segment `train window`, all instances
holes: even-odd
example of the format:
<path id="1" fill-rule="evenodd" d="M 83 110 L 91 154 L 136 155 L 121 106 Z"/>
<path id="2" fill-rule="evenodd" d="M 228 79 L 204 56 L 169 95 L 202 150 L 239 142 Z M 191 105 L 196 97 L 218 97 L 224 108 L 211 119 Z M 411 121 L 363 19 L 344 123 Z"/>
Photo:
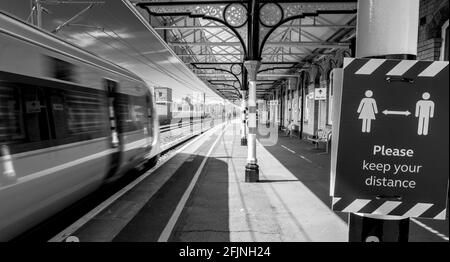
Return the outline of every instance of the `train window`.
<path id="1" fill-rule="evenodd" d="M 16 82 L 5 81 L 0 81 L 0 143 L 5 144 L 10 144 L 11 152 L 15 153 L 37 149 L 48 146 L 51 139 L 51 131 L 49 111 L 47 104 L 48 102 L 45 89 L 38 87 Z"/>
<path id="2" fill-rule="evenodd" d="M 49 117 L 48 113 L 49 109 L 47 106 L 47 98 L 44 89 L 40 87 L 30 86 L 21 86 L 22 96 L 23 101 L 25 110 L 24 111 L 24 119 L 26 126 L 27 138 L 28 142 L 36 142 L 48 140 L 50 139 L 50 130 Z"/>
<path id="3" fill-rule="evenodd" d="M 67 137 L 67 127 L 66 106 L 64 98 L 64 91 L 57 89 L 49 89 L 48 97 L 50 101 L 50 105 L 49 105 L 51 113 L 51 117 L 52 125 L 51 123 L 52 131 L 52 137 L 59 140 Z"/>
<path id="4" fill-rule="evenodd" d="M 11 144 L 11 153 L 18 153 L 65 144 L 97 138 L 106 136 L 109 127 L 105 92 L 88 88 L 8 73 L 0 72 L 0 143 Z"/>
<path id="5" fill-rule="evenodd" d="M 145 98 L 141 97 L 136 97 L 128 95 L 122 94 L 118 94 L 117 99 L 118 97 L 118 103 L 119 125 L 122 132 L 129 132 L 138 130 L 143 128 L 147 121 L 147 120 L 144 114 L 145 112 L 146 103 Z"/>
<path id="6" fill-rule="evenodd" d="M 13 143 L 25 139 L 25 132 L 23 120 L 22 113 L 23 108 L 20 102 L 20 97 L 19 90 L 12 87 L 8 86 L 4 83 L 0 82 L 0 143 Z"/>
<path id="7" fill-rule="evenodd" d="M 107 112 L 107 108 L 105 95 L 99 92 L 76 90 L 67 90 L 64 94 L 64 99 L 66 107 L 67 129 L 67 133 L 70 135 L 79 135 L 92 138 L 98 137 L 99 134 L 103 134 L 108 123 Z M 63 110 L 59 102 L 60 97 L 52 105 L 56 105 L 56 109 Z"/>
<path id="8" fill-rule="evenodd" d="M 62 80 L 72 82 L 76 82 L 75 73 L 75 65 L 72 64 L 66 61 L 56 58 L 52 57 L 48 57 L 49 61 L 49 68 L 50 72 L 49 73 L 50 77 L 51 77 Z"/>

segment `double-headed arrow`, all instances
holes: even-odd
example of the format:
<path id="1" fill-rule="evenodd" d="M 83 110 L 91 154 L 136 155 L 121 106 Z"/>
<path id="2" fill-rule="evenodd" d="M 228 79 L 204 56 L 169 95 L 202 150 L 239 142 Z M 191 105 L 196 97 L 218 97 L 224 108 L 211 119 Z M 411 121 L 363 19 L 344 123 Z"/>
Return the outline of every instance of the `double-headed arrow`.
<path id="1" fill-rule="evenodd" d="M 407 111 L 393 111 L 385 110 L 384 109 L 383 114 L 388 115 L 402 115 L 407 116 L 411 115 L 411 112 Z"/>

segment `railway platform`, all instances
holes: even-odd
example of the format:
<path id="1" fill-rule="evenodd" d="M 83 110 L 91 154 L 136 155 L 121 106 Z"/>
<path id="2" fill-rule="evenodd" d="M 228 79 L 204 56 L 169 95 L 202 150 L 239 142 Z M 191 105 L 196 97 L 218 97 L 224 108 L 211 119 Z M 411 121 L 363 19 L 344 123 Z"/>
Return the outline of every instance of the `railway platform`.
<path id="1" fill-rule="evenodd" d="M 306 141 L 287 137 L 280 133 L 275 144 L 268 145 L 258 142 L 257 148 L 260 170 L 259 183 L 245 183 L 245 165 L 247 157 L 247 147 L 240 145 L 239 122 L 234 120 L 232 123 L 224 123 L 191 140 L 168 159 L 164 159 L 158 165 L 55 237 L 50 241 L 66 241 L 70 239 L 83 242 L 109 241 L 118 242 L 291 242 L 348 242 L 348 213 L 332 212 L 329 194 L 329 172 L 330 154 Z M 410 241 L 448 241 L 448 221 L 412 220 L 410 228 Z"/>

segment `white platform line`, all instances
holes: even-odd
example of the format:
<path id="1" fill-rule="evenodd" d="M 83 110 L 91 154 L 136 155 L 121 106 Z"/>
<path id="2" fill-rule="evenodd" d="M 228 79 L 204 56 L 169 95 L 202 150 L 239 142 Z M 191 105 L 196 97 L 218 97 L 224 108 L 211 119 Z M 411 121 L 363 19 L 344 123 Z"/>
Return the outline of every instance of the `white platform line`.
<path id="1" fill-rule="evenodd" d="M 185 206 L 186 202 L 187 202 L 204 167 L 216 145 L 220 140 L 226 130 L 225 128 L 219 135 L 216 139 L 204 158 L 202 162 L 197 170 L 188 187 L 184 193 L 175 210 L 164 229 L 159 238 L 157 242 L 167 242 Z"/>
<path id="2" fill-rule="evenodd" d="M 113 195 L 79 219 L 71 225 L 49 240 L 48 242 L 61 242 L 78 230 L 93 218 L 109 206 L 123 195 L 133 188 L 143 180 L 150 175 L 161 166 L 187 148 L 202 138 L 204 136 L 199 136 L 194 139 L 174 152 L 174 153 L 165 159 L 160 161 L 158 164 L 149 170 L 144 174 L 136 179 L 118 192 Z M 213 130 L 217 130 L 214 128 L 204 133 L 205 135 Z M 220 124 L 217 128 L 221 126 Z"/>
<path id="3" fill-rule="evenodd" d="M 447 241 L 449 241 L 449 237 L 428 226 L 422 223 L 414 218 L 411 218 L 411 222 L 412 221 L 423 228 L 430 232 Z"/>
<path id="4" fill-rule="evenodd" d="M 306 161 L 310 163 L 314 163 L 312 161 L 302 155 L 299 155 L 299 157 Z"/>
<path id="5" fill-rule="evenodd" d="M 295 154 L 296 152 L 290 149 L 283 145 L 280 146 L 292 153 Z"/>

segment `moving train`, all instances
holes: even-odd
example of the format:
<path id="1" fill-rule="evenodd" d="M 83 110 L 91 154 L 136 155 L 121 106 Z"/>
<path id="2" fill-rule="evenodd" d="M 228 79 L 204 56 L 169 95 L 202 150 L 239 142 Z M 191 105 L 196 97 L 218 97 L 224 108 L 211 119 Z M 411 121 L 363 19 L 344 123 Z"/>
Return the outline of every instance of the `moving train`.
<path id="1" fill-rule="evenodd" d="M 159 123 L 151 88 L 140 78 L 129 71 L 42 30 L 36 28 L 0 11 L 0 214 L 0 241 L 7 241 L 38 224 L 93 191 L 106 182 L 115 180 L 131 169 L 144 164 L 154 164 L 161 152 Z"/>

